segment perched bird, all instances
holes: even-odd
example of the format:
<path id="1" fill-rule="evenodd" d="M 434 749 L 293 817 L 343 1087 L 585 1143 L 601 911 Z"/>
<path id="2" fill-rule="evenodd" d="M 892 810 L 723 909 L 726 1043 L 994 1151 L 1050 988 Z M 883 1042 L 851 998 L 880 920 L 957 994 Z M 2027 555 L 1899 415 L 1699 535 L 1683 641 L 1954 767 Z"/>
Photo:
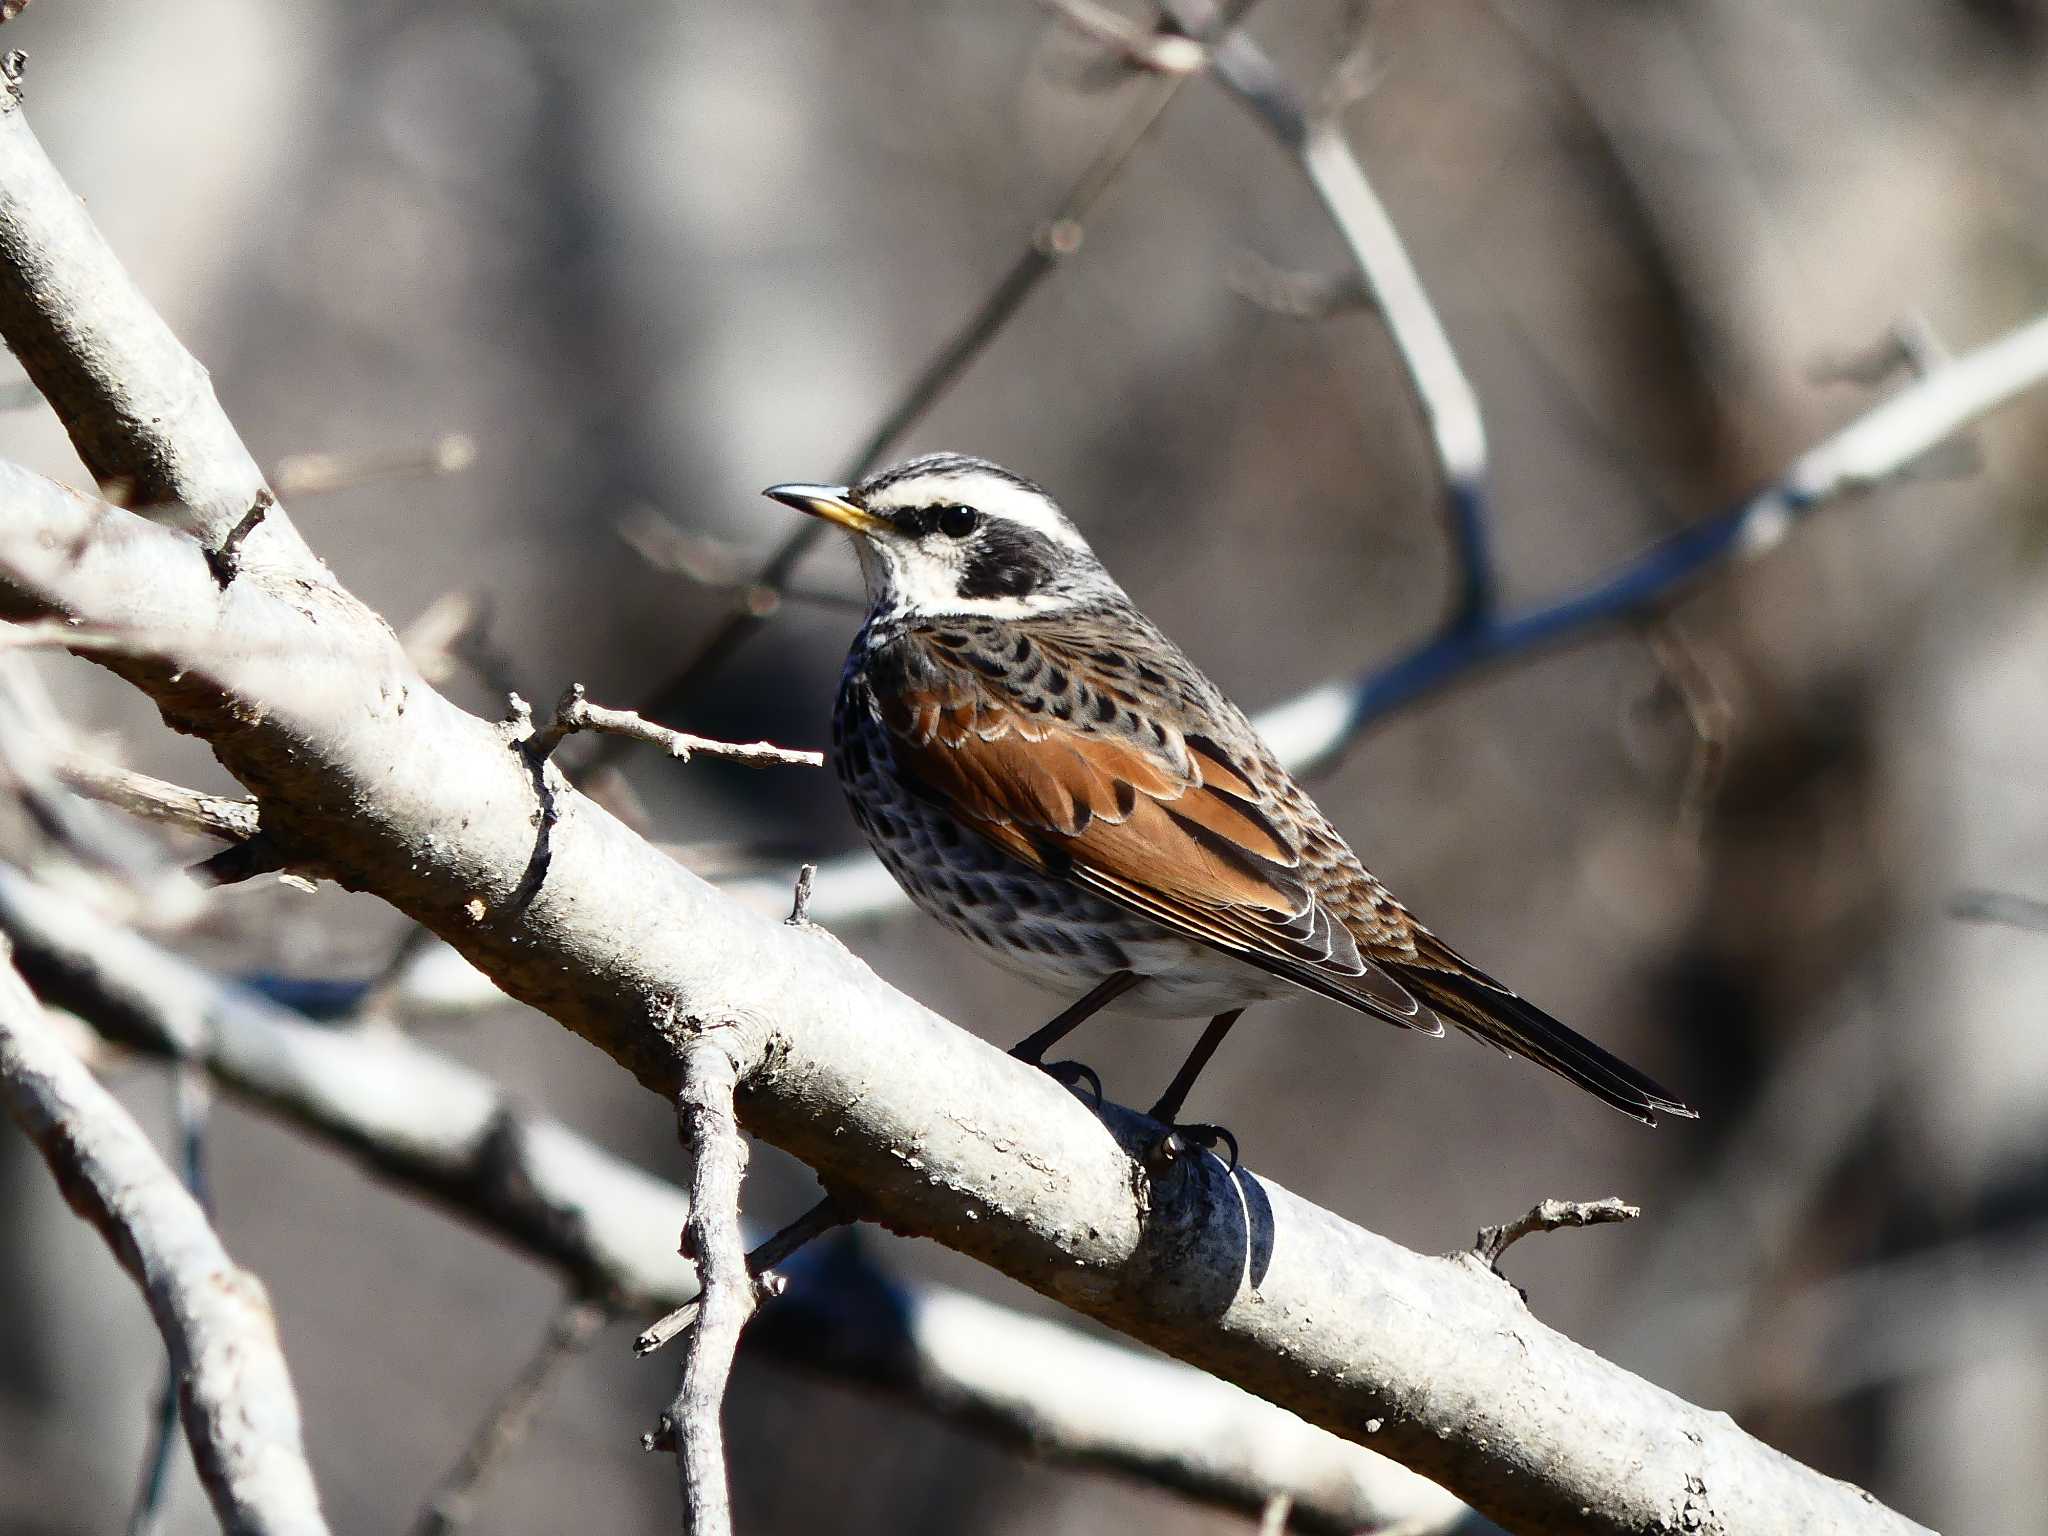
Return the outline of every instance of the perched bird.
<path id="1" fill-rule="evenodd" d="M 786 483 L 764 494 L 853 533 L 871 607 L 845 665 L 833 720 L 837 768 L 854 816 L 879 858 L 917 904 L 1012 971 L 1080 999 L 1015 1049 L 1030 1062 L 1100 1009 L 1212 1021 L 1151 1114 L 1172 1126 L 1197 1075 L 1246 1006 L 1304 988 L 1400 1027 L 1442 1036 L 1445 1022 L 1563 1076 L 1646 1125 L 1661 1111 L 1695 1114 L 1656 1083 L 1480 972 L 1423 926 L 1373 877 L 1230 701 L 1130 600 L 1044 489 L 983 459 L 936 453 L 882 471 L 851 487 Z M 1229 1133 L 1204 1125 L 1184 1128 L 1211 1145 Z"/>

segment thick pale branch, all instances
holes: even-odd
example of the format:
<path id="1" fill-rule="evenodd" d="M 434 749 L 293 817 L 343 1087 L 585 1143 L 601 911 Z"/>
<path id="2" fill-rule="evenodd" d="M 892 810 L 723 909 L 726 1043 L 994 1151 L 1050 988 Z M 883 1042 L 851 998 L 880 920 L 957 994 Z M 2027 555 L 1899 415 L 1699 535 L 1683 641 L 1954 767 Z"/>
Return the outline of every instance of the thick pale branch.
<path id="1" fill-rule="evenodd" d="M 16 358 L 61 418 L 89 471 L 125 504 L 154 512 L 218 549 L 267 492 L 263 476 L 219 406 L 205 368 L 185 350 L 131 280 L 38 143 L 14 94 L 0 90 L 0 271 L 0 328 Z M 243 551 L 251 557 L 298 565 L 311 559 L 287 518 L 274 509 Z"/>
<path id="2" fill-rule="evenodd" d="M 1114 1109 L 1103 1123 L 1056 1084 L 886 987 L 823 932 L 746 912 L 658 854 L 543 764 L 537 770 L 506 731 L 458 711 L 415 674 L 387 629 L 341 595 L 287 600 L 242 580 L 222 592 L 193 542 L 0 466 L 0 586 L 23 608 L 190 633 L 215 616 L 206 660 L 182 671 L 133 673 L 176 724 L 203 735 L 262 803 L 264 816 L 344 882 L 378 892 L 447 938 L 509 991 L 577 1029 L 667 1098 L 678 1084 L 677 1050 L 695 1025 L 727 1022 L 736 1059 L 751 1068 L 740 1111 L 750 1129 L 803 1158 L 890 1228 L 943 1241 L 1066 1303 L 1411 1465 L 1521 1530 L 1622 1530 L 1678 1520 L 1703 1497 L 1727 1530 L 1908 1528 L 1853 1490 L 1805 1470 L 1713 1416 L 1586 1354 L 1530 1317 L 1513 1291 L 1481 1266 L 1418 1256 L 1313 1207 L 1246 1170 L 1229 1180 L 1211 1159 L 1182 1159 L 1156 1180 L 1137 1158 L 1156 1128 Z"/>
<path id="3" fill-rule="evenodd" d="M 1099 1120 L 1056 1084 L 886 987 L 824 933 L 747 913 L 658 854 L 499 728 L 461 712 L 420 678 L 387 628 L 309 560 L 292 560 L 281 508 L 257 525 L 230 580 L 209 561 L 224 530 L 203 524 L 204 543 L 0 468 L 0 595 L 9 616 L 64 616 L 163 635 L 168 663 L 103 660 L 149 694 L 172 725 L 201 736 L 260 801 L 266 833 L 347 884 L 375 892 L 446 938 L 508 991 L 585 1035 L 667 1099 L 678 1087 L 680 1047 L 706 1025 L 721 1025 L 744 1080 L 742 1122 L 810 1163 L 867 1215 L 897 1230 L 936 1238 L 1059 1300 L 1422 1470 L 1522 1532 L 1710 1527 L 1726 1532 L 1911 1530 L 1859 1491 L 1822 1477 L 1551 1332 L 1479 1261 L 1425 1258 L 1350 1225 L 1251 1173 L 1188 1157 L 1151 1176 L 1137 1155 L 1157 1127 L 1112 1107 Z M 12 344 L 49 347 L 52 400 L 82 444 L 103 439 L 140 459 L 165 428 L 124 414 L 107 389 L 73 389 L 61 353 L 90 351 L 104 297 L 74 283 L 53 231 L 102 250 L 68 200 L 0 194 L 0 291 L 50 285 L 46 299 L 0 303 L 0 327 Z M 178 444 L 228 475 L 247 457 L 204 391 L 175 403 L 198 414 Z M 107 372 L 123 388 L 165 376 L 137 354 Z M 0 149 L 37 153 L 16 111 Z"/>
<path id="4" fill-rule="evenodd" d="M 41 991 L 131 1048 L 201 1064 L 237 1094 L 361 1159 L 381 1177 L 432 1200 L 562 1274 L 575 1289 L 628 1306 L 675 1307 L 679 1327 L 695 1319 L 696 1275 L 657 1234 L 682 1230 L 690 1208 L 682 1191 L 511 1102 L 498 1084 L 398 1033 L 321 1028 L 247 987 L 226 981 L 0 865 L 0 924 Z M 1251 1514 L 1274 1488 L 1291 1491 L 1302 1528 L 1346 1532 L 1398 1523 L 1418 1536 L 1455 1525 L 1464 1506 L 1433 1484 L 1206 1374 L 937 1287 L 904 1287 L 850 1256 L 794 1286 L 747 1333 L 744 1348 L 801 1368 L 859 1381 L 1035 1454 L 1142 1478 Z"/>
<path id="5" fill-rule="evenodd" d="M 198 1473 L 224 1529 L 233 1536 L 324 1536 L 326 1528 L 301 1439 L 298 1409 L 267 1298 L 257 1277 L 233 1264 L 199 1208 L 128 1114 L 65 1047 L 18 975 L 0 958 L 0 1098 L 42 1153 L 73 1209 L 94 1225 L 143 1291 L 179 1378 L 182 1416 Z"/>

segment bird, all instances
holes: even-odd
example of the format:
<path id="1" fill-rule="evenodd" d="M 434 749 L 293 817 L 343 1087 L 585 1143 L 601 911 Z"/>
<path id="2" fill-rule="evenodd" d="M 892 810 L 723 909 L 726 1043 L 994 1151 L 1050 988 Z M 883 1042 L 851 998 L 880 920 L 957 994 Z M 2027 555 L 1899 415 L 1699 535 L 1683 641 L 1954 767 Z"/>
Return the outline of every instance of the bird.
<path id="1" fill-rule="evenodd" d="M 1520 997 L 1440 940 L 1377 880 L 1223 692 L 1132 602 L 1051 495 L 1036 483 L 977 456 L 937 452 L 880 470 L 851 485 L 780 483 L 762 494 L 852 534 L 869 606 L 845 662 L 832 718 L 835 766 L 855 821 L 880 860 L 916 905 L 1010 971 L 1076 1000 L 1012 1052 L 1061 1076 L 1089 1069 L 1043 1060 L 1050 1048 L 1098 1011 L 1209 1021 L 1193 1050 L 1150 1110 L 1151 1118 L 1212 1148 L 1236 1138 L 1219 1125 L 1179 1123 L 1194 1081 L 1246 1008 L 1306 990 L 1403 1029 L 1442 1037 L 1446 1024 L 1560 1075 L 1640 1123 L 1697 1113 L 1654 1081 Z"/>

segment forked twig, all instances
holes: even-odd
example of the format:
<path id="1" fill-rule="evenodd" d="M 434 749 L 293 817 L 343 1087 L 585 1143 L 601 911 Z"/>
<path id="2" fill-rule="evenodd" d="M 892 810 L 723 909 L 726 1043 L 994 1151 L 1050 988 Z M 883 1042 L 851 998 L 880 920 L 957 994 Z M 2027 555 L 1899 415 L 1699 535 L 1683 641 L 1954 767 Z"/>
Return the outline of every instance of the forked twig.
<path id="1" fill-rule="evenodd" d="M 773 1268 L 820 1235 L 852 1220 L 850 1214 L 831 1196 L 825 1197 L 792 1222 L 762 1242 L 746 1255 L 746 1270 L 754 1282 L 755 1304 L 781 1294 L 785 1283 Z M 634 1354 L 643 1356 L 658 1350 L 693 1326 L 700 1312 L 701 1295 L 664 1315 L 640 1333 L 634 1341 Z"/>
<path id="2" fill-rule="evenodd" d="M 660 748 L 684 764 L 698 754 L 751 767 L 785 766 L 823 766 L 823 754 L 817 751 L 786 749 L 764 741 L 733 743 L 706 738 L 660 726 L 633 711 L 607 708 L 589 703 L 582 684 L 572 684 L 558 702 L 550 724 L 531 735 L 525 745 L 531 759 L 544 762 L 567 736 L 579 732 L 594 732 L 634 740 Z M 525 706 L 514 694 L 515 711 Z"/>

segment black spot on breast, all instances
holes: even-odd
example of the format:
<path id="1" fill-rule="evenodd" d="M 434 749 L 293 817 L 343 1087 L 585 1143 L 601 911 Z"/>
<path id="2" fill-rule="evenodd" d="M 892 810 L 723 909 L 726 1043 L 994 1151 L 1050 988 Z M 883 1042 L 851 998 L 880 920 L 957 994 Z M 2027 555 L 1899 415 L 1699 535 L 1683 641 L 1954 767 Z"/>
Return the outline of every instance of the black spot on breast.
<path id="1" fill-rule="evenodd" d="M 1090 659 L 1105 670 L 1112 672 L 1122 672 L 1128 669 L 1128 659 L 1120 652 L 1112 650 L 1097 650 L 1090 653 Z"/>
<path id="2" fill-rule="evenodd" d="M 1116 701 L 1106 694 L 1098 693 L 1094 700 L 1094 712 L 1097 719 L 1104 724 L 1114 723 L 1118 715 L 1118 707 Z"/>
<path id="3" fill-rule="evenodd" d="M 1028 635 L 1019 634 L 1013 646 L 1011 656 L 1013 662 L 1020 664 L 1031 658 L 1033 649 L 1032 643 Z"/>
<path id="4" fill-rule="evenodd" d="M 1046 686 L 1053 694 L 1065 694 L 1069 685 L 1069 675 L 1064 669 L 1054 666 L 1049 669 L 1046 679 Z"/>
<path id="5" fill-rule="evenodd" d="M 1167 680 L 1164 675 L 1151 666 L 1139 661 L 1136 665 L 1136 670 L 1139 677 L 1143 682 L 1156 687 L 1165 687 Z"/>
<path id="6" fill-rule="evenodd" d="M 970 653 L 965 658 L 975 670 L 992 679 L 1005 677 L 1008 672 L 1008 664 L 1001 659 L 977 653 Z"/>
<path id="7" fill-rule="evenodd" d="M 957 650 L 969 644 L 969 636 L 956 631 L 940 631 L 933 634 L 932 639 L 937 645 L 950 650 Z"/>
<path id="8" fill-rule="evenodd" d="M 1034 531 L 1002 519 L 991 519 L 969 550 L 961 576 L 959 592 L 969 598 L 1024 597 L 1037 590 L 1053 574 L 1059 555 L 1052 543 Z"/>

